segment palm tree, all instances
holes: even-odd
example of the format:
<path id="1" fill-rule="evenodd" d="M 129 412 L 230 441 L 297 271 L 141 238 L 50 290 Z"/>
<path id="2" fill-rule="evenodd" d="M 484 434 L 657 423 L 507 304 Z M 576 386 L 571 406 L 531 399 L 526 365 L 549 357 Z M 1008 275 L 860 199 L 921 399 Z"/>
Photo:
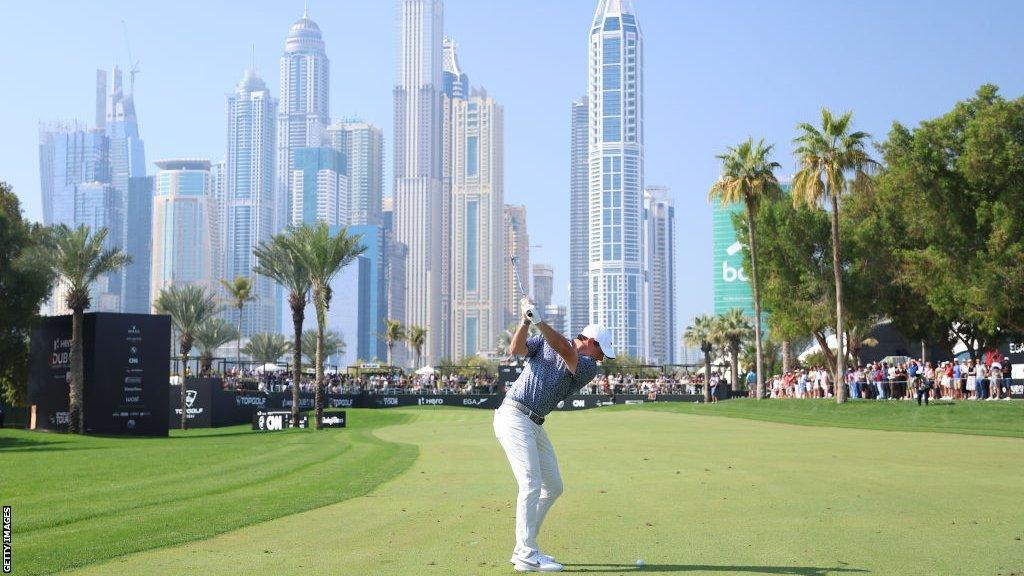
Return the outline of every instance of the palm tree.
<path id="1" fill-rule="evenodd" d="M 751 279 L 754 300 L 755 316 L 754 330 L 755 338 L 756 393 L 759 400 L 764 394 L 764 379 L 761 325 L 761 308 L 756 255 L 756 238 L 754 218 L 757 207 L 762 200 L 774 198 L 781 194 L 781 188 L 773 171 L 781 167 L 779 163 L 767 160 L 773 149 L 773 145 L 765 145 L 763 139 L 754 145 L 752 137 L 734 148 L 730 147 L 726 153 L 716 157 L 722 160 L 722 174 L 709 191 L 709 200 L 716 200 L 723 205 L 727 205 L 740 202 L 744 204 L 748 228 L 748 246 L 750 251 Z"/>
<path id="2" fill-rule="evenodd" d="M 255 362 L 261 366 L 268 363 L 275 363 L 288 352 L 291 346 L 284 335 L 277 333 L 258 333 L 251 336 L 245 347 L 242 350 Z"/>
<path id="3" fill-rule="evenodd" d="M 238 276 L 231 283 L 224 279 L 220 280 L 221 285 L 225 288 L 232 306 L 238 310 L 238 315 L 237 332 L 239 335 L 236 344 L 236 367 L 240 367 L 240 354 L 243 312 L 245 304 L 256 300 L 256 295 L 252 293 L 253 284 L 251 278 Z"/>
<path id="4" fill-rule="evenodd" d="M 360 245 L 361 237 L 357 235 L 349 235 L 346 228 L 342 228 L 337 234 L 332 235 L 330 228 L 325 222 L 320 221 L 314 226 L 303 224 L 293 230 L 295 246 L 299 249 L 299 256 L 309 273 L 309 277 L 312 288 L 312 296 L 317 322 L 316 376 L 315 405 L 316 428 L 320 429 L 322 424 L 324 378 L 323 371 L 323 352 L 324 334 L 326 327 L 326 316 L 332 296 L 331 281 L 338 272 L 365 251 L 365 247 Z"/>
<path id="5" fill-rule="evenodd" d="M 206 373 L 211 370 L 214 350 L 225 344 L 238 339 L 239 335 L 238 331 L 226 321 L 219 317 L 211 317 L 197 329 L 194 338 L 199 345 L 201 351 L 200 358 L 201 372 Z"/>
<path id="6" fill-rule="evenodd" d="M 288 300 L 293 322 L 292 365 L 292 408 L 291 413 L 293 426 L 297 428 L 299 424 L 299 384 L 301 380 L 302 337 L 305 309 L 311 287 L 309 273 L 300 256 L 298 249 L 295 245 L 291 231 L 275 235 L 270 241 L 262 242 L 253 250 L 257 262 L 254 272 L 273 280 L 288 292 Z"/>
<path id="7" fill-rule="evenodd" d="M 73 229 L 63 224 L 52 229 L 46 242 L 51 245 L 44 265 L 57 279 L 58 285 L 66 290 L 65 299 L 66 306 L 72 311 L 71 366 L 69 388 L 69 432 L 74 433 L 84 433 L 84 418 L 83 397 L 84 375 L 82 331 L 84 311 L 91 306 L 90 287 L 100 276 L 120 269 L 132 261 L 120 248 L 104 246 L 108 232 L 106 228 L 101 228 L 93 235 L 85 224 Z"/>
<path id="8" fill-rule="evenodd" d="M 836 117 L 827 109 L 822 109 L 820 129 L 808 123 L 798 124 L 799 135 L 794 141 L 800 169 L 794 177 L 792 188 L 794 205 L 816 206 L 827 201 L 831 207 L 832 256 L 835 290 L 837 348 L 835 382 L 842 382 L 845 376 L 844 330 L 839 227 L 840 197 L 849 190 L 867 190 L 872 186 L 868 172 L 875 164 L 868 154 L 866 147 L 870 134 L 860 131 L 850 132 L 852 111 Z M 846 400 L 845 387 L 837 386 L 836 402 L 843 404 Z M 852 182 L 847 178 L 852 175 Z"/>
<path id="9" fill-rule="evenodd" d="M 403 342 L 406 338 L 406 332 L 404 327 L 400 321 L 387 318 L 386 323 L 385 331 L 382 336 L 386 344 L 388 353 L 387 356 L 387 362 L 388 366 L 393 366 L 393 349 L 396 343 Z"/>
<path id="10" fill-rule="evenodd" d="M 875 338 L 867 335 L 878 325 L 877 319 L 870 319 L 866 322 L 858 324 L 852 324 L 847 330 L 847 341 L 849 349 L 849 355 L 855 369 L 860 367 L 860 351 L 865 347 L 874 347 L 878 345 L 879 341 Z M 837 386 L 842 382 L 837 382 Z"/>
<path id="11" fill-rule="evenodd" d="M 323 354 L 325 358 L 339 353 L 344 354 L 347 346 L 342 335 L 333 331 L 327 331 L 324 333 Z M 313 365 L 315 361 L 315 356 L 317 332 L 314 330 L 306 330 L 302 332 L 303 351 L 303 357 L 307 365 Z"/>
<path id="12" fill-rule="evenodd" d="M 752 335 L 753 330 L 749 321 L 740 308 L 734 308 L 715 317 L 712 326 L 712 337 L 720 346 L 728 351 L 730 355 L 731 390 L 738 390 L 738 362 L 742 343 Z"/>
<path id="13" fill-rule="evenodd" d="M 411 325 L 408 330 L 407 339 L 408 344 L 412 347 L 415 354 L 416 362 L 416 367 L 419 367 L 423 346 L 424 346 L 427 333 L 427 329 L 421 326 L 415 325 Z"/>
<path id="14" fill-rule="evenodd" d="M 713 318 L 705 314 L 694 317 L 692 324 L 685 329 L 683 336 L 684 343 L 688 346 L 700 348 L 704 356 L 705 372 L 705 385 L 703 386 L 704 402 L 710 402 L 711 353 L 713 349 L 713 340 L 712 336 Z"/>
<path id="15" fill-rule="evenodd" d="M 189 284 L 191 285 L 172 285 L 162 289 L 154 303 L 154 308 L 158 313 L 169 315 L 173 326 L 179 335 L 179 352 L 181 356 L 181 430 L 187 429 L 186 397 L 187 388 L 185 383 L 188 359 L 198 329 L 220 310 L 215 294 L 205 286 Z"/>

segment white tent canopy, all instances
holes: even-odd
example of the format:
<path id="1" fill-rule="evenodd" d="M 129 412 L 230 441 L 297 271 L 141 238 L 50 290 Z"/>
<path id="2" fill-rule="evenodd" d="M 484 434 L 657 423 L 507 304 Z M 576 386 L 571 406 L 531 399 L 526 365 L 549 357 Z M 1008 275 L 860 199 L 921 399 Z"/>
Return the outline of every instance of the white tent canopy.
<path id="1" fill-rule="evenodd" d="M 435 369 L 430 366 L 425 366 L 416 370 L 414 374 L 421 375 L 427 375 L 435 373 Z"/>
<path id="2" fill-rule="evenodd" d="M 276 364 L 272 363 L 267 363 L 258 367 L 254 370 L 260 373 L 275 372 L 279 372 L 284 370 L 284 368 Z"/>

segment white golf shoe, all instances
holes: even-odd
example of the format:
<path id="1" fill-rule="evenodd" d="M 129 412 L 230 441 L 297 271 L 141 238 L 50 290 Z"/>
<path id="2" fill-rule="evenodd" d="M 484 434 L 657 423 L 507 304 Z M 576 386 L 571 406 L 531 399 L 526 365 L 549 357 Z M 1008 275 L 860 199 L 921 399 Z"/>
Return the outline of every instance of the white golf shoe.
<path id="1" fill-rule="evenodd" d="M 514 557 L 513 565 L 516 572 L 557 572 L 563 570 L 564 566 L 556 562 L 549 556 L 538 553 L 535 553 L 527 558 L 519 557 Z"/>
<path id="2" fill-rule="evenodd" d="M 536 555 L 538 555 L 540 558 L 549 562 L 556 562 L 555 558 L 549 555 L 547 555 L 541 552 L 537 552 Z M 515 564 L 521 558 L 517 554 L 513 553 L 509 560 L 510 564 Z"/>

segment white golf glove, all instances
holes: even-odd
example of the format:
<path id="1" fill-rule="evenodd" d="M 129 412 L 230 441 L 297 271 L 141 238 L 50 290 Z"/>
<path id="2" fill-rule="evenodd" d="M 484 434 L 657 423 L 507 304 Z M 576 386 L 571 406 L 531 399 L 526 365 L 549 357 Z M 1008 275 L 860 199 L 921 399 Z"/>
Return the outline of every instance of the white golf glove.
<path id="1" fill-rule="evenodd" d="M 543 322 L 544 320 L 539 311 L 531 300 L 527 297 L 523 297 L 520 301 L 520 305 L 523 321 L 526 323 L 533 323 L 535 324 Z"/>

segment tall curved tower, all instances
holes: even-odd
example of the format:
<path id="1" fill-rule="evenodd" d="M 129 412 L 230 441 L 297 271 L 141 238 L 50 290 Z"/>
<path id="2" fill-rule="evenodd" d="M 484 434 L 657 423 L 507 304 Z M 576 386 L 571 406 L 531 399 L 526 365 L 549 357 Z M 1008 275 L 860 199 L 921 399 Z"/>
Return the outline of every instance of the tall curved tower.
<path id="1" fill-rule="evenodd" d="M 285 51 L 280 60 L 280 89 L 277 119 L 277 213 L 275 228 L 279 230 L 288 224 L 291 211 L 291 173 L 294 167 L 294 150 L 303 147 L 319 147 L 325 140 L 325 130 L 330 123 L 329 114 L 329 62 L 319 26 L 304 12 L 303 16 L 291 26 L 285 44 Z"/>
<path id="2" fill-rule="evenodd" d="M 611 330 L 619 351 L 640 358 L 647 357 L 647 346 L 642 336 L 645 332 L 645 294 L 642 263 L 642 208 L 644 184 L 643 115 L 643 38 L 630 0 L 600 0 L 589 33 L 588 92 L 589 235 L 588 270 L 590 302 L 590 322 L 603 324 Z"/>

